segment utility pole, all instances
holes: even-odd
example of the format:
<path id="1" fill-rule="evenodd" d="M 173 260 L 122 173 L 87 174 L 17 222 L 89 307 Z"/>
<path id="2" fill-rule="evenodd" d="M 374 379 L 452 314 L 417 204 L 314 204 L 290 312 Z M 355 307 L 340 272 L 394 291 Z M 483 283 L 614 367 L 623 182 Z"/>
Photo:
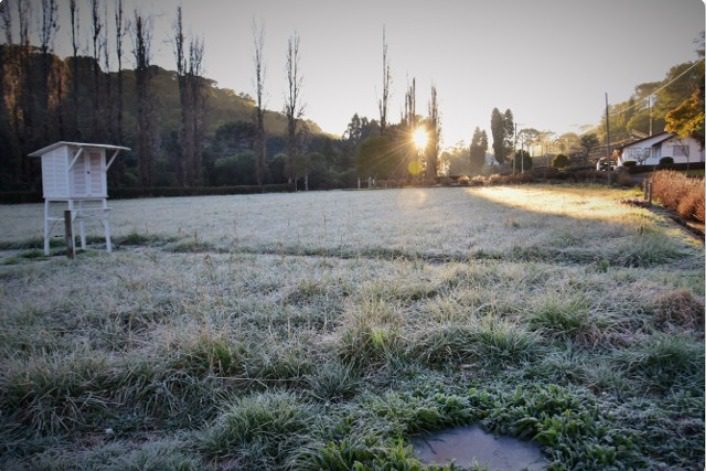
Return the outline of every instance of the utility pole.
<path id="1" fill-rule="evenodd" d="M 515 121 L 513 128 L 513 157 L 512 155 L 513 161 L 513 176 L 516 172 L 516 168 L 515 170 L 516 162 L 515 155 L 516 151 L 517 137 L 517 124 Z"/>
<path id="2" fill-rule="evenodd" d="M 523 175 L 524 171 L 524 146 L 525 140 L 524 133 L 521 138 L 521 150 L 520 154 L 521 158 L 521 172 Z"/>
<path id="3" fill-rule="evenodd" d="M 605 96 L 606 118 L 606 136 L 607 156 L 609 160 L 611 155 L 610 142 L 610 131 L 609 116 L 609 112 L 608 95 L 606 91 Z"/>

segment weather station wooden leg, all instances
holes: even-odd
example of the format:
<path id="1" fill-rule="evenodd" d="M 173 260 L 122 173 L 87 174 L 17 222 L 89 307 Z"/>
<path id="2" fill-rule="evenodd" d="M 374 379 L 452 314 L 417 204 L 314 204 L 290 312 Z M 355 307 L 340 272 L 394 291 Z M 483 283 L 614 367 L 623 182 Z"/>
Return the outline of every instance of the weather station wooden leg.
<path id="1" fill-rule="evenodd" d="M 72 211 L 67 209 L 64 213 L 65 235 L 66 250 L 66 254 L 68 258 L 73 259 L 75 256 L 75 249 L 73 231 L 73 224 Z"/>
<path id="2" fill-rule="evenodd" d="M 111 253 L 112 251 L 111 235 L 110 226 L 108 215 L 108 209 L 106 200 L 103 200 L 102 204 L 103 210 L 103 214 L 102 221 L 104 228 L 106 244 L 106 249 L 108 253 Z"/>
<path id="3" fill-rule="evenodd" d="M 43 247 L 44 251 L 44 255 L 48 256 L 50 254 L 49 231 L 49 201 L 45 199 L 44 206 L 44 242 L 43 240 L 44 245 Z"/>
<path id="4" fill-rule="evenodd" d="M 86 243 L 85 228 L 83 214 L 83 202 L 79 201 L 78 215 L 79 223 L 79 230 L 81 249 L 84 250 L 86 249 Z"/>
<path id="5" fill-rule="evenodd" d="M 67 230 L 66 225 L 65 221 L 65 229 L 68 231 L 70 228 L 71 242 L 72 249 L 75 253 L 76 242 L 75 237 L 74 225 L 74 221 L 76 214 L 73 200 L 68 200 L 68 209 L 70 216 L 70 227 Z"/>

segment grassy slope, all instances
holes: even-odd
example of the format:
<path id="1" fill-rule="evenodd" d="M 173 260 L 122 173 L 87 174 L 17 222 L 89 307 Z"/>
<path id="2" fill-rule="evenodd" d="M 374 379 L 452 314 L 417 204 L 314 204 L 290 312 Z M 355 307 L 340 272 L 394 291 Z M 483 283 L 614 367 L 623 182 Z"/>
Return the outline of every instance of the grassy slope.
<path id="1" fill-rule="evenodd" d="M 703 249 L 645 210 L 616 204 L 625 192 L 600 188 L 524 187 L 520 188 L 446 189 L 190 198 L 114 202 L 114 222 L 124 245 L 114 256 L 90 252 L 72 264 L 60 257 L 45 260 L 30 249 L 8 259 L 0 270 L 0 435 L 0 467 L 36 469 L 201 469 L 209 466 L 239 469 L 349 469 L 356 460 L 370 469 L 418 469 L 406 446 L 413 433 L 481 420 L 489 429 L 538 440 L 555 468 L 610 468 L 703 469 L 703 413 Z M 0 208 L 1 215 L 24 224 L 0 234 L 6 247 L 32 246 L 20 236 L 31 233 L 37 206 Z"/>

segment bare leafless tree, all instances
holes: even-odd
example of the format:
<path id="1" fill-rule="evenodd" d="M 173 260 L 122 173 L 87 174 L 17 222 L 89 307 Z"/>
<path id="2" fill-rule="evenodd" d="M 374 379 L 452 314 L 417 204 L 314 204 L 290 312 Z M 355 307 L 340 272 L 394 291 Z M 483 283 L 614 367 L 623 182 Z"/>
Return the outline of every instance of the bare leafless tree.
<path id="1" fill-rule="evenodd" d="M 5 35 L 5 40 L 7 45 L 10 45 L 14 43 L 14 38 L 12 26 L 12 18 L 11 9 L 7 3 L 6 3 L 4 7 L 0 8 L 0 12 L 2 13 L 2 17 L 3 27 Z"/>
<path id="2" fill-rule="evenodd" d="M 100 97 L 101 91 L 100 85 L 101 77 L 100 63 L 101 33 L 103 26 L 100 15 L 99 8 L 99 0 L 91 0 L 91 16 L 93 56 L 93 85 L 92 124 L 93 128 L 92 139 L 102 139 L 103 121 L 100 113 L 101 103 Z"/>
<path id="3" fill-rule="evenodd" d="M 41 0 L 42 18 L 40 30 L 40 42 L 42 78 L 41 89 L 39 95 L 40 101 L 39 110 L 41 110 L 42 136 L 45 141 L 49 140 L 50 128 L 50 116 L 51 112 L 50 101 L 50 96 L 52 92 L 52 87 L 57 81 L 52 72 L 51 67 L 53 60 L 52 53 L 54 40 L 58 26 L 57 17 L 58 13 L 56 0 Z M 59 113 L 59 119 L 61 119 L 61 113 Z"/>
<path id="4" fill-rule="evenodd" d="M 109 43 L 110 36 L 109 27 L 109 17 L 107 1 L 104 5 L 104 24 L 102 30 L 100 41 L 100 50 L 102 51 L 103 71 L 102 77 L 104 84 L 102 97 L 101 101 L 102 105 L 102 115 L 105 121 L 104 131 L 105 135 L 109 137 L 111 142 L 116 142 L 114 137 L 115 109 L 115 103 L 112 92 L 112 80 L 110 74 L 111 65 L 110 58 L 111 57 Z"/>
<path id="5" fill-rule="evenodd" d="M 202 77 L 203 61 L 205 48 L 203 40 L 191 37 L 187 46 L 187 39 L 184 33 L 182 9 L 178 6 L 176 19 L 174 25 L 174 37 L 173 41 L 177 70 L 177 76 L 181 109 L 181 122 L 179 136 L 181 152 L 177 166 L 178 178 L 183 186 L 202 184 L 202 172 L 205 107 L 205 82 Z"/>
<path id="6" fill-rule="evenodd" d="M 74 132 L 80 139 L 79 110 L 79 69 L 78 65 L 79 39 L 80 34 L 79 25 L 79 8 L 76 0 L 70 0 L 69 6 L 71 33 L 72 54 L 71 81 L 72 91 L 71 89 L 73 109 L 72 112 Z"/>
<path id="7" fill-rule="evenodd" d="M 29 148 L 35 145 L 33 141 L 35 136 L 34 126 L 35 122 L 33 100 L 35 96 L 32 77 L 32 63 L 30 59 L 30 27 L 32 20 L 31 2 L 25 1 L 16 2 L 18 15 L 17 19 L 19 42 L 20 47 L 16 59 L 17 79 L 21 85 L 21 94 L 18 101 L 16 130 L 21 148 Z M 22 159 L 22 178 L 26 181 L 30 176 L 30 164 L 27 159 Z"/>
<path id="8" fill-rule="evenodd" d="M 391 83 L 391 77 L 390 68 L 388 60 L 388 46 L 386 38 L 386 30 L 383 26 L 382 44 L 383 46 L 382 52 L 383 64 L 383 84 L 382 97 L 379 101 L 378 104 L 380 119 L 380 129 L 381 135 L 384 134 L 387 124 L 388 105 L 390 85 Z"/>
<path id="9" fill-rule="evenodd" d="M 117 86 L 116 109 L 116 138 L 118 143 L 122 143 L 123 129 L 123 84 L 122 67 L 123 45 L 123 41 L 125 34 L 125 27 L 123 17 L 123 0 L 117 0 L 115 10 L 115 31 L 117 70 Z"/>
<path id="10" fill-rule="evenodd" d="M 41 0 L 42 14 L 42 20 L 40 32 L 40 50 L 43 55 L 47 55 L 51 52 L 56 32 L 58 28 L 58 24 L 57 19 L 58 13 L 56 0 Z"/>
<path id="11" fill-rule="evenodd" d="M 405 95 L 405 103 L 404 122 L 406 126 L 410 128 L 414 128 L 416 124 L 416 80 L 414 77 L 412 80 L 412 84 L 408 86 L 407 91 Z"/>
<path id="12" fill-rule="evenodd" d="M 204 126 L 205 112 L 205 82 L 201 76 L 203 71 L 203 60 L 205 48 L 203 39 L 196 38 L 192 38 L 190 42 L 189 51 L 189 62 L 188 79 L 190 103 L 192 109 L 191 116 L 191 123 L 193 139 L 193 151 L 191 163 L 191 176 L 192 184 L 197 185 L 201 185 L 202 181 Z"/>
<path id="13" fill-rule="evenodd" d="M 438 105 L 437 92 L 436 86 L 431 85 L 431 95 L 428 110 L 428 126 L 430 134 L 429 138 L 429 142 L 427 146 L 427 163 L 426 170 L 428 178 L 435 178 L 438 173 L 438 162 L 441 127 Z"/>
<path id="14" fill-rule="evenodd" d="M 179 132 L 180 150 L 181 154 L 177 164 L 177 175 L 180 182 L 183 186 L 187 186 L 191 179 L 189 174 L 190 164 L 193 154 L 193 139 L 191 121 L 191 111 L 189 95 L 189 89 L 187 81 L 188 63 L 188 59 L 185 55 L 186 40 L 183 29 L 183 23 L 182 8 L 177 6 L 177 16 L 174 25 L 174 49 L 177 71 L 177 79 L 179 92 L 181 112 L 181 123 Z"/>
<path id="15" fill-rule="evenodd" d="M 152 109 L 150 97 L 150 69 L 152 33 L 151 23 L 147 20 L 136 10 L 134 14 L 133 41 L 133 54 L 135 62 L 136 95 L 137 99 L 137 147 L 138 169 L 141 182 L 144 187 L 149 187 L 152 183 L 153 151 L 153 136 Z"/>
<path id="16" fill-rule="evenodd" d="M 18 129 L 21 117 L 20 110 L 20 103 L 22 88 L 20 80 L 21 72 L 18 55 L 18 49 L 14 47 L 13 20 L 10 5 L 6 2 L 0 9 L 2 16 L 2 22 L 5 34 L 6 45 L 0 51 L 0 133 L 0 152 L 8 154 L 5 158 L 10 159 L 15 183 L 20 183 L 22 179 L 23 157 L 20 145 Z"/>
<path id="17" fill-rule="evenodd" d="M 252 31 L 254 46 L 254 54 L 253 58 L 255 69 L 255 91 L 256 96 L 255 119 L 256 130 L 255 143 L 256 165 L 256 181 L 258 185 L 262 187 L 265 179 L 266 169 L 266 138 L 264 122 L 264 89 L 266 72 L 263 60 L 264 37 L 264 28 L 262 24 L 258 25 L 253 19 L 252 27 Z"/>
<path id="18" fill-rule="evenodd" d="M 286 172 L 289 184 L 292 185 L 294 181 L 294 162 L 296 158 L 297 150 L 297 122 L 303 115 L 303 107 L 300 96 L 303 83 L 299 68 L 300 66 L 300 37 L 296 32 L 289 38 L 286 59 L 286 68 L 288 88 L 285 98 L 285 113 L 288 123 Z"/>
<path id="19" fill-rule="evenodd" d="M 27 48 L 30 46 L 30 24 L 32 20 L 32 16 L 31 3 L 27 1 L 19 1 L 16 2 L 18 13 L 18 22 L 19 44 Z"/>

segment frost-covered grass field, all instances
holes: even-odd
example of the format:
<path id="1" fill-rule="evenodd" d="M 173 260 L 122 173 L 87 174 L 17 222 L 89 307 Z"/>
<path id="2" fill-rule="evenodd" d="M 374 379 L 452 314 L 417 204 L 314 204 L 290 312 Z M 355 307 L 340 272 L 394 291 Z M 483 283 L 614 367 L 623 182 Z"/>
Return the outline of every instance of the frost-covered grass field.
<path id="1" fill-rule="evenodd" d="M 537 440 L 554 469 L 704 469 L 704 246 L 650 211 L 617 203 L 631 192 L 600 187 L 527 186 L 468 189 L 454 188 L 112 201 L 112 222 L 119 248 L 111 255 L 92 249 L 70 262 L 61 256 L 41 257 L 41 205 L 0 206 L 0 246 L 5 252 L 0 272 L 0 469 L 338 469 L 421 469 L 409 446 L 411 436 L 452 425 L 480 422 L 491 431 Z"/>

